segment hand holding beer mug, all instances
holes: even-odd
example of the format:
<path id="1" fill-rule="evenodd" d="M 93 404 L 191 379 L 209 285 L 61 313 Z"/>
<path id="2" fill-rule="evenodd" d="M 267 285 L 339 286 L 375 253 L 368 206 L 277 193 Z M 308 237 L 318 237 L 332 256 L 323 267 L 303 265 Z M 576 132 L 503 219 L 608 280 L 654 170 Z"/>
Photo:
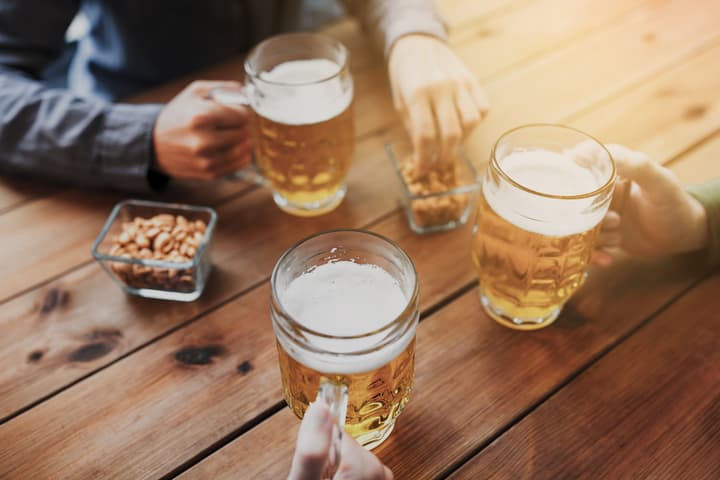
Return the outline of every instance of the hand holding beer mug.
<path id="1" fill-rule="evenodd" d="M 499 323 L 512 328 L 526 330 L 538 329 L 550 324 L 556 319 L 565 303 L 584 281 L 600 223 L 608 209 L 612 196 L 615 177 L 615 167 L 611 155 L 601 143 L 583 133 L 568 127 L 539 124 L 516 128 L 502 135 L 495 145 L 483 182 L 472 243 L 472 255 L 479 277 L 481 301 L 487 313 Z"/>
<path id="2" fill-rule="evenodd" d="M 283 211 L 300 216 L 314 216 L 329 212 L 341 203 L 346 193 L 346 178 L 354 153 L 353 84 L 349 69 L 347 49 L 339 42 L 318 34 L 295 33 L 281 35 L 265 40 L 252 50 L 245 62 L 246 85 L 243 89 L 221 87 L 213 90 L 210 95 L 215 101 L 230 106 L 246 106 L 251 108 L 251 128 L 256 166 L 259 172 L 240 172 L 239 176 L 267 185 L 272 189 L 274 201 Z"/>
<path id="3" fill-rule="evenodd" d="M 301 419 L 320 388 L 323 397 L 341 399 L 342 388 L 347 389 L 347 413 L 343 429 L 366 448 L 373 448 L 383 442 L 392 431 L 396 419 L 407 403 L 413 386 L 415 339 L 415 332 L 418 320 L 418 287 L 415 269 L 410 259 L 397 245 L 378 235 L 368 232 L 347 230 L 324 233 L 305 240 L 288 250 L 276 264 L 271 279 L 272 298 L 271 315 L 277 342 L 279 361 L 285 399 L 295 414 Z"/>

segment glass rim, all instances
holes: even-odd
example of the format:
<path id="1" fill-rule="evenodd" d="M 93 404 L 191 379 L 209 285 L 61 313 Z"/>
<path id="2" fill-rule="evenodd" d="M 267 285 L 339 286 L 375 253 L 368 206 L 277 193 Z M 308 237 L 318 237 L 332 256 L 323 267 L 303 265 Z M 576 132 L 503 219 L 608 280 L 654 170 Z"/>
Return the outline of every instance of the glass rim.
<path id="1" fill-rule="evenodd" d="M 497 140 L 492 148 L 490 165 L 502 178 L 513 186 L 525 192 L 541 197 L 553 199 L 576 200 L 590 198 L 599 195 L 613 187 L 617 175 L 615 161 L 612 155 L 605 145 L 599 140 L 593 136 L 576 128 L 560 124 L 544 123 L 530 123 L 515 127 L 503 133 Z M 596 143 L 607 153 L 611 167 L 611 171 L 609 177 L 603 184 L 592 191 L 580 194 L 572 195 L 560 195 L 541 192 L 528 187 L 516 181 L 502 169 L 497 159 L 496 154 L 497 149 L 501 141 L 517 131 L 536 127 L 549 127 L 573 132 L 579 134 Z"/>
<path id="2" fill-rule="evenodd" d="M 287 87 L 300 87 L 320 84 L 334 79 L 340 76 L 343 72 L 347 70 L 349 61 L 349 52 L 346 46 L 338 40 L 323 34 L 310 32 L 293 32 L 275 35 L 264 40 L 251 49 L 243 64 L 243 69 L 246 75 L 254 81 L 259 81 L 266 84 Z M 298 40 L 305 39 L 316 39 L 326 43 L 328 45 L 337 48 L 341 54 L 341 61 L 338 65 L 338 71 L 319 79 L 293 83 L 281 82 L 264 79 L 259 76 L 261 72 L 257 72 L 250 64 L 251 60 L 258 54 L 260 48 L 268 46 L 268 44 L 282 40 L 291 40 L 294 39 Z"/>
<path id="3" fill-rule="evenodd" d="M 416 267 L 407 253 L 394 241 L 380 234 L 366 230 L 358 229 L 335 229 L 333 230 L 319 232 L 296 242 L 284 252 L 274 266 L 270 279 L 272 300 L 280 315 L 287 320 L 290 326 L 305 333 L 322 338 L 339 340 L 343 341 L 361 339 L 374 336 L 384 332 L 400 324 L 412 314 L 419 295 L 419 285 Z M 280 266 L 284 263 L 291 253 L 304 244 L 320 237 L 340 233 L 344 233 L 368 235 L 377 239 L 386 244 L 399 253 L 401 257 L 411 268 L 414 282 L 412 294 L 407 300 L 404 308 L 396 317 L 372 331 L 353 335 L 332 335 L 306 327 L 296 320 L 287 310 L 280 300 L 277 290 L 277 283 L 276 279 L 279 274 Z"/>

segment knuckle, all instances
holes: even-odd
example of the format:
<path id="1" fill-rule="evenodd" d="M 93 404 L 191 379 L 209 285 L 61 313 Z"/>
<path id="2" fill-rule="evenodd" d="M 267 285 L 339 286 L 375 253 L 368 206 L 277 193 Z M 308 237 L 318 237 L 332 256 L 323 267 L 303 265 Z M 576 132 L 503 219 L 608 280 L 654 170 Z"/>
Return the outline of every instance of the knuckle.
<path id="1" fill-rule="evenodd" d="M 197 113 L 191 117 L 190 122 L 190 127 L 194 129 L 198 129 L 207 126 L 211 123 L 210 117 L 204 113 Z"/>
<path id="2" fill-rule="evenodd" d="M 209 153 L 209 146 L 207 142 L 201 138 L 195 137 L 190 142 L 190 152 L 195 155 L 203 155 Z"/>
<path id="3" fill-rule="evenodd" d="M 206 174 L 211 173 L 213 170 L 213 163 L 211 160 L 203 158 L 198 161 L 197 166 L 199 170 L 200 171 Z"/>

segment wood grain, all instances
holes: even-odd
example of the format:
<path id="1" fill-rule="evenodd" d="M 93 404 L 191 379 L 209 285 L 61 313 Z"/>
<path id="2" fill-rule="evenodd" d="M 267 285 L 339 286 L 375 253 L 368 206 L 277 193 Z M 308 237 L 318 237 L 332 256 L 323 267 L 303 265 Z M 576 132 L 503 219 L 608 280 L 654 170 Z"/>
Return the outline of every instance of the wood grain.
<path id="1" fill-rule="evenodd" d="M 720 177 L 720 131 L 701 144 L 673 162 L 671 166 L 674 172 L 678 175 L 682 182 L 689 184 L 701 183 L 711 179 Z"/>
<path id="2" fill-rule="evenodd" d="M 704 0 L 671 0 L 650 3 L 603 29 L 569 43 L 547 55 L 516 67 L 507 75 L 488 81 L 485 86 L 492 101 L 492 110 L 487 119 L 467 140 L 466 148 L 475 161 L 484 162 L 496 138 L 505 130 L 521 124 L 539 122 L 559 122 L 584 110 L 590 111 L 608 99 L 644 82 L 720 38 L 713 19 L 720 14 L 720 2 Z M 466 59 L 474 71 L 482 66 L 483 58 L 479 55 Z"/>
<path id="3" fill-rule="evenodd" d="M 689 286 L 694 276 L 687 271 L 687 261 L 677 261 L 673 264 L 632 265 L 601 272 L 593 272 L 586 284 L 553 327 L 533 333 L 518 332 L 499 326 L 483 314 L 474 289 L 422 322 L 418 327 L 415 390 L 406 411 L 402 414 L 390 439 L 374 452 L 394 471 L 396 478 L 426 479 L 435 477 L 511 423 L 518 414 L 541 400 L 611 344 L 630 331 L 671 297 Z M 187 472 L 186 478 L 230 479 L 242 475 L 252 478 L 282 478 L 288 471 L 299 421 L 285 409 L 243 435 Z M 272 439 L 273 449 L 267 449 L 268 439 Z"/>
<path id="4" fill-rule="evenodd" d="M 716 294 L 720 289 L 720 275 L 715 275 L 683 298 L 543 404 L 469 462 L 452 477 L 459 479 L 494 478 L 531 479 L 551 479 L 563 477 L 591 478 L 720 479 L 720 338 L 720 300 Z"/>
<path id="5" fill-rule="evenodd" d="M 619 96 L 599 106 L 570 119 L 570 124 L 593 134 L 606 143 L 620 143 L 649 154 L 652 158 L 673 160 L 687 149 L 714 133 L 720 126 L 720 78 L 716 73 L 720 64 L 720 42 L 714 42 L 693 56 Z"/>
<path id="6" fill-rule="evenodd" d="M 65 472 L 84 477 L 142 478 L 162 475 L 181 463 L 181 459 L 195 454 L 281 401 L 273 336 L 268 313 L 268 288 L 266 284 L 231 302 L 202 319 L 154 343 L 151 348 L 139 351 L 0 427 L 0 437 L 9 438 L 26 435 L 54 415 L 54 408 L 61 408 L 63 413 L 41 429 L 47 441 L 69 428 L 75 433 L 72 441 L 55 454 L 43 455 L 48 461 L 24 463 L 32 454 L 48 448 L 29 440 L 18 445 L 18 449 L 0 455 L 0 476 L 42 477 L 53 471 L 57 474 Z M 164 320 L 161 311 L 151 309 L 158 302 L 135 302 L 136 317 L 128 330 L 109 322 L 76 322 L 72 337 L 66 338 L 65 343 L 23 352 L 22 378 L 32 382 L 33 370 L 52 369 L 59 375 L 98 361 L 103 355 L 78 359 L 78 353 L 94 344 L 105 345 L 97 350 L 111 357 Z M 380 233 L 394 236 L 415 259 L 421 280 L 422 307 L 426 308 L 446 296 L 452 280 L 463 286 L 475 276 L 469 262 L 458 262 L 456 253 L 461 252 L 465 258 L 469 235 L 468 229 L 422 239 L 412 234 L 398 216 L 377 228 Z M 179 365 L 172 355 L 191 347 L 204 348 L 211 361 L 200 366 Z M 119 432 L 109 444 L 89 450 L 82 442 L 102 437 L 106 431 Z M 122 455 L 108 465 L 104 458 L 121 444 Z M 252 366 L 251 372 L 238 373 L 237 367 L 247 360 Z M 207 431 L 188 440 L 186 435 L 198 428 Z M 31 359 L 34 351 L 46 351 L 36 362 Z M 176 452 L 170 460 L 163 453 L 167 447 Z M 12 392 L 3 391 L 1 397 L 13 399 Z M 47 320 L 39 316 L 31 329 Z M 441 276 L 432 275 L 439 267 L 445 274 Z M 78 450 L 74 453 L 65 450 L 71 446 Z M 113 312 L 108 312 L 107 319 L 114 318 Z M 163 456 L 162 462 L 152 452 Z M 16 332 L 20 339 L 25 332 Z M 128 469 L 129 458 L 134 465 Z M 138 318 L 149 319 L 138 323 Z"/>
<path id="7" fill-rule="evenodd" d="M 197 304 L 181 305 L 127 298 L 92 264 L 76 268 L 89 257 L 80 254 L 95 236 L 86 223 L 73 223 L 73 216 L 88 215 L 92 223 L 95 205 L 34 207 L 43 214 L 29 219 L 55 218 L 48 229 L 35 229 L 32 238 L 13 233 L 3 239 L 11 255 L 30 251 L 16 245 L 17 240 L 62 237 L 46 272 L 28 260 L 39 282 L 70 269 L 74 271 L 0 306 L 0 420 L 48 396 L 52 397 L 1 426 L 0 478 L 154 478 L 193 463 L 241 432 L 249 431 L 186 473 L 193 478 L 284 478 L 299 422 L 285 409 L 256 425 L 278 407 L 281 398 L 267 304 L 267 274 L 280 252 L 297 238 L 328 228 L 369 225 L 399 241 L 415 260 L 420 273 L 423 308 L 435 312 L 420 325 L 416 395 L 389 442 L 377 452 L 401 478 L 428 478 L 448 470 L 542 400 L 671 299 L 683 292 L 699 275 L 698 267 L 682 260 L 658 264 L 626 264 L 609 271 L 595 273 L 556 326 L 534 334 L 519 334 L 500 328 L 481 314 L 474 291 L 452 300 L 474 277 L 468 257 L 468 229 L 422 239 L 407 231 L 392 194 L 396 186 L 381 152 L 384 140 L 402 138 L 390 105 L 384 72 L 352 22 L 340 22 L 330 27 L 350 45 L 358 88 L 359 154 L 351 175 L 350 197 L 336 213 L 316 220 L 293 219 L 276 210 L 266 190 L 233 190 L 221 204 L 214 273 L 206 294 Z M 719 37 L 713 19 L 720 10 L 710 1 L 605 2 L 596 16 L 579 6 L 563 29 L 548 23 L 547 38 L 534 45 L 526 30 L 538 9 L 528 0 L 510 2 L 446 0 L 458 22 L 453 44 L 488 83 L 495 110 L 470 143 L 470 153 L 480 164 L 487 155 L 487 140 L 525 119 L 592 121 L 610 137 L 623 135 L 625 126 L 612 120 L 619 114 L 648 127 L 632 133 L 632 141 L 658 152 L 658 160 L 702 169 L 709 163 L 700 143 L 718 128 L 714 81 L 695 77 L 709 74 Z M 670 119 L 661 124 L 644 111 L 654 108 L 651 90 L 664 86 L 680 87 L 670 100 L 660 101 L 656 112 Z M 483 48 L 506 49 L 508 57 L 497 55 L 498 70 L 483 60 Z M 676 110 L 704 101 L 710 106 L 701 114 L 675 116 Z M 238 74 L 238 60 L 208 73 L 226 79 Z M 94 203 L 104 195 L 68 192 L 61 195 Z M 147 99 L 161 100 L 181 83 L 148 94 Z M 637 117 L 623 111 L 624 97 L 642 110 Z M 549 10 L 569 3 L 565 0 L 540 0 Z M 492 23 L 497 29 L 488 36 L 481 29 Z M 471 23 L 463 24 L 463 16 L 478 13 Z"/>
<path id="8" fill-rule="evenodd" d="M 268 278 L 273 265 L 284 249 L 304 237 L 322 230 L 364 226 L 397 207 L 396 180 L 386 159 L 374 152 L 381 152 L 386 136 L 379 133 L 358 146 L 358 155 L 367 158 L 350 173 L 350 187 L 347 200 L 332 214 L 312 219 L 292 217 L 278 210 L 267 190 L 258 189 L 218 207 L 219 219 L 212 252 L 215 267 L 206 291 L 200 300 L 189 304 L 160 302 L 129 297 L 116 287 L 98 265 L 92 263 L 43 287 L 0 306 L 0 329 L 8 334 L 0 336 L 0 364 L 14 367 L 0 370 L 0 419 L 130 351 Z M 95 329 L 121 331 L 123 340 L 113 343 L 113 348 L 89 362 L 67 362 L 68 354 L 88 343 L 85 335 Z M 26 357 L 36 351 L 43 351 L 43 361 L 27 364 Z M 87 224 L 91 212 L 77 216 L 81 225 Z M 28 241 L 41 243 L 41 236 L 28 233 Z M 81 255 L 90 247 L 80 244 L 75 247 Z M 64 300 L 60 303 L 49 300 L 59 295 Z M 139 322 L 138 318 L 153 318 L 152 322 Z M 95 221 L 103 223 L 103 214 Z M 37 262 L 38 268 L 48 263 Z M 385 195 L 377 195 L 379 188 Z"/>
<path id="9" fill-rule="evenodd" d="M 610 0 L 603 2 L 601 9 L 597 0 L 537 0 L 472 24 L 471 28 L 453 30 L 449 40 L 450 44 L 459 55 L 469 61 L 473 60 L 474 73 L 484 81 L 502 74 L 510 68 L 555 49 L 563 48 L 570 43 L 621 20 L 639 7 L 648 4 L 648 0 Z"/>
<path id="10" fill-rule="evenodd" d="M 0 419 L 5 417 L 136 348 L 266 278 L 275 259 L 289 242 L 320 229 L 341 226 L 361 226 L 374 219 L 372 212 L 386 212 L 398 205 L 391 194 L 377 195 L 378 191 L 390 192 L 395 190 L 394 181 L 381 152 L 384 139 L 400 136 L 399 129 L 386 134 L 378 134 L 360 142 L 358 146 L 358 163 L 351 173 L 350 197 L 339 213 L 330 220 L 307 221 L 294 219 L 288 224 L 288 217 L 275 210 L 266 192 L 258 191 L 246 198 L 239 198 L 219 209 L 221 221 L 216 248 L 216 264 L 221 265 L 203 298 L 193 305 L 173 305 L 127 298 L 111 284 L 97 266 L 90 265 L 0 307 L 0 322 L 8 332 L 14 332 L 0 348 L 0 364 L 11 365 L 1 376 L 0 389 L 6 399 L 0 408 Z M 93 325 L 124 332 L 124 340 L 115 344 L 112 350 L 92 361 L 65 367 L 67 353 L 83 346 L 87 340 L 77 330 L 90 330 Z M 672 79 L 694 78 L 704 73 L 706 64 L 692 57 L 688 67 L 677 67 L 666 81 L 664 74 L 656 80 L 672 87 Z M 71 301 L 54 309 L 51 314 L 41 315 L 42 308 L 55 291 L 63 292 Z M 670 122 L 666 142 L 681 145 L 690 140 L 686 129 L 673 128 Z M 580 118 L 609 130 L 614 123 L 604 115 L 594 116 L 591 112 Z M 656 111 L 681 123 L 687 120 L 671 116 L 678 107 L 673 103 L 665 103 Z M 434 274 L 430 278 L 451 290 L 460 286 L 447 276 Z M 36 351 L 44 351 L 44 361 L 36 364 L 26 364 L 26 357 Z M 139 324 L 136 320 L 141 311 L 156 319 L 150 324 Z M 704 89 L 704 97 L 694 94 L 697 101 L 714 102 L 712 90 Z M 41 328 L 28 328 L 28 319 L 42 317 Z M 640 96 L 639 92 L 654 91 L 653 83 L 647 90 L 639 87 L 628 92 L 629 96 Z M 712 123 L 713 117 L 705 117 L 699 135 Z M 655 135 L 654 124 L 644 134 L 651 140 Z M 670 160 L 658 151 L 658 161 Z M 92 300 L 101 296 L 105 299 L 101 304 Z M 621 106 L 623 96 L 612 102 Z M 368 183 L 366 178 L 377 178 L 378 182 Z M 677 132 L 685 134 L 675 141 L 674 136 Z M 404 228 L 400 218 L 395 228 Z M 425 250 L 419 248 L 418 255 L 425 255 Z M 638 132 L 635 138 L 642 141 L 642 135 Z M 244 254 L 248 251 L 254 251 L 253 257 Z M 457 261 L 464 261 L 461 253 Z M 78 251 L 85 255 L 85 248 Z M 278 243 L 275 239 L 287 239 Z M 9 341 L 19 338 L 23 341 Z"/>

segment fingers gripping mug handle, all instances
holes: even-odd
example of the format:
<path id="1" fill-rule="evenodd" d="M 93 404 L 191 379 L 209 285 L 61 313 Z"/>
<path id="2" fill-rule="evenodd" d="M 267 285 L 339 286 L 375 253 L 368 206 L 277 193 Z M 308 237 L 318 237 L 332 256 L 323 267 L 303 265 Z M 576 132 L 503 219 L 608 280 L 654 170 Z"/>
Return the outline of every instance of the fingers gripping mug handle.
<path id="1" fill-rule="evenodd" d="M 333 382 L 327 379 L 322 379 L 318 392 L 317 399 L 323 401 L 329 407 L 333 423 L 332 439 L 327 461 L 322 478 L 333 478 L 341 462 L 342 440 L 347 409 L 348 397 L 348 390 L 346 385 L 339 383 Z"/>
<path id="2" fill-rule="evenodd" d="M 248 87 L 242 88 L 216 87 L 210 90 L 209 95 L 210 99 L 216 102 L 230 107 L 239 106 L 251 108 L 250 102 L 246 91 Z M 268 181 L 262 174 L 257 166 L 255 159 L 253 154 L 251 164 L 243 169 L 230 174 L 226 178 L 232 180 L 243 180 L 263 186 L 268 186 Z"/>

